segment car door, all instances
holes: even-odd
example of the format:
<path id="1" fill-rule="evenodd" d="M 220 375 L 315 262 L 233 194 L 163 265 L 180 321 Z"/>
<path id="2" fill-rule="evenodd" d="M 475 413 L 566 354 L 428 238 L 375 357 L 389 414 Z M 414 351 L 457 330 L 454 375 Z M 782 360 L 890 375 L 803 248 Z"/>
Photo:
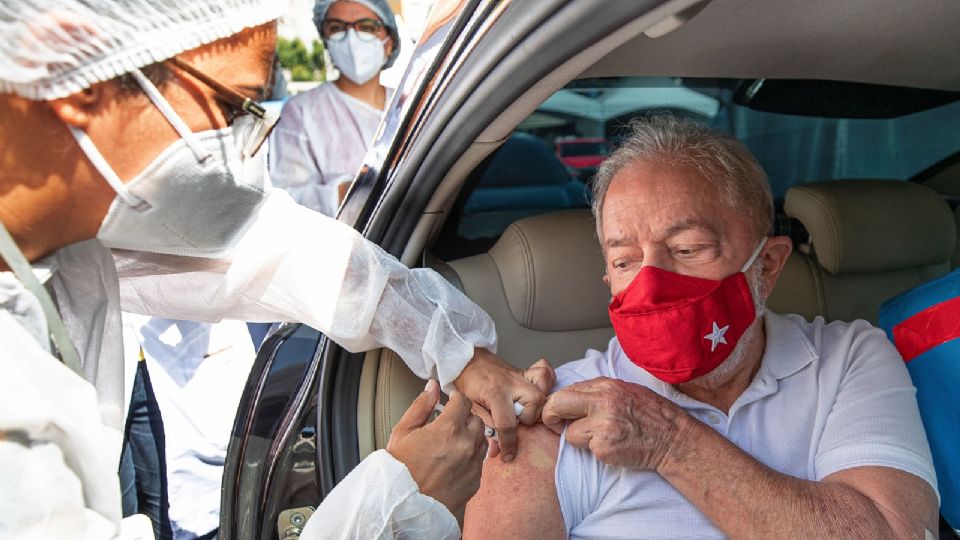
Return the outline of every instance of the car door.
<path id="1" fill-rule="evenodd" d="M 500 129 L 495 120 L 515 106 L 520 112 L 532 107 L 565 81 L 550 81 L 539 96 L 535 87 L 558 66 L 579 54 L 581 65 L 639 32 L 643 14 L 652 14 L 654 21 L 698 4 L 696 0 L 649 0 L 611 3 L 594 0 L 440 0 L 370 150 L 337 217 L 410 266 L 421 265 L 422 249 L 410 240 L 442 222 L 442 216 L 424 212 L 446 174 L 478 139 L 497 147 L 513 128 Z M 241 398 L 224 467 L 220 538 L 296 538 L 313 509 L 361 459 L 358 437 L 358 388 L 364 375 L 364 354 L 345 351 L 313 329 L 296 323 L 281 327 L 263 344 Z"/>

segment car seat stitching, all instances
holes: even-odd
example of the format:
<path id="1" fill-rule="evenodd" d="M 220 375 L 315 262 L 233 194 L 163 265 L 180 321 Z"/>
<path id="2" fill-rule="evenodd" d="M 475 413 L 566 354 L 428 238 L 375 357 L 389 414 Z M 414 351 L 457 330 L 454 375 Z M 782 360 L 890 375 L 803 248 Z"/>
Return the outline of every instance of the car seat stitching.
<path id="1" fill-rule="evenodd" d="M 534 268 L 531 244 L 526 234 L 518 227 L 516 231 L 524 261 L 525 294 L 524 297 L 524 325 L 528 327 L 533 327 L 535 296 L 535 289 Z"/>

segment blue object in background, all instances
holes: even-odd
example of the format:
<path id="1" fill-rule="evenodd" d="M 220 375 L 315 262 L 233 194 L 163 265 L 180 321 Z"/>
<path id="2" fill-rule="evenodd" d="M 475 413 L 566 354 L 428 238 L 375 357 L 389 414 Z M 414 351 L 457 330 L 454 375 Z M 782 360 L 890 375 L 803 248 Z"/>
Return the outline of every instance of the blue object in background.
<path id="1" fill-rule="evenodd" d="M 960 388 L 960 314 L 954 306 L 960 306 L 960 268 L 943 277 L 901 294 L 883 304 L 880 309 L 879 323 L 907 360 L 907 367 L 917 391 L 917 399 L 921 415 L 931 448 L 941 497 L 941 514 L 954 529 L 960 528 L 960 400 L 956 397 Z M 911 347 L 902 340 L 897 344 L 895 329 L 906 321 L 924 319 L 930 320 L 931 310 L 938 308 L 936 325 L 930 327 L 929 332 L 938 334 L 946 340 L 923 351 L 904 350 Z M 920 352 L 911 359 L 913 352 Z"/>

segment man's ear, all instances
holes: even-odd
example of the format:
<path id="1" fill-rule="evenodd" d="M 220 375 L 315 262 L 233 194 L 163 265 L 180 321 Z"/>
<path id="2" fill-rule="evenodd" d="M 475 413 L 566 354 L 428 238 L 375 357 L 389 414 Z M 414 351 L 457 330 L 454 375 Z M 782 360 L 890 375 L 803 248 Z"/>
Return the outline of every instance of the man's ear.
<path id="1" fill-rule="evenodd" d="M 104 99 L 104 84 L 97 84 L 64 98 L 49 101 L 48 104 L 56 116 L 67 125 L 82 129 L 87 128 L 91 120 L 96 114 Z"/>
<path id="2" fill-rule="evenodd" d="M 777 281 L 779 276 L 787 261 L 792 250 L 792 240 L 787 236 L 774 236 L 768 238 L 767 243 L 763 250 L 761 257 L 763 268 L 764 292 L 764 297 L 769 297 Z"/>

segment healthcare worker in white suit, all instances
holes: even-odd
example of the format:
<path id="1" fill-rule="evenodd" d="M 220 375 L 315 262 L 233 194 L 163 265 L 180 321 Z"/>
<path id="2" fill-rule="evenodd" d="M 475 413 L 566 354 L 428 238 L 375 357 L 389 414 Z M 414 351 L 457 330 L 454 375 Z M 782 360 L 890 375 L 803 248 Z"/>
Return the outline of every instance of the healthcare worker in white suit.
<path id="1" fill-rule="evenodd" d="M 296 320 L 312 325 L 350 350 L 390 347 L 421 377 L 432 379 L 392 435 L 387 449 L 370 455 L 325 500 L 307 527 L 314 535 L 345 538 L 455 538 L 460 532 L 453 515 L 476 490 L 486 445 L 482 421 L 470 413 L 471 402 L 499 428 L 500 450 L 507 459 L 516 452 L 515 424 L 536 422 L 553 376 L 545 364 L 522 373 L 492 354 L 496 336 L 490 317 L 432 271 L 408 269 L 346 225 L 295 204 L 283 190 L 270 190 L 260 147 L 274 121 L 255 102 L 269 78 L 276 38 L 275 20 L 286 7 L 275 0 L 3 0 L 0 9 L 0 354 L 0 538 L 110 538 L 135 534 L 123 530 L 117 470 L 124 416 L 123 366 L 120 309 L 169 318 L 216 322 L 222 318 L 257 321 Z M 439 385 L 452 396 L 437 421 L 424 425 L 439 395 Z M 517 418 L 513 401 L 524 407 Z"/>
<path id="2" fill-rule="evenodd" d="M 285 189 L 299 203 L 328 215 L 335 215 L 346 189 L 353 180 L 374 137 L 392 91 L 380 83 L 380 72 L 392 66 L 401 50 L 401 39 L 396 20 L 386 0 L 317 0 L 314 6 L 314 23 L 330 57 L 339 72 L 339 78 L 293 96 L 284 104 L 280 120 L 270 139 L 270 169 L 272 185 Z"/>

